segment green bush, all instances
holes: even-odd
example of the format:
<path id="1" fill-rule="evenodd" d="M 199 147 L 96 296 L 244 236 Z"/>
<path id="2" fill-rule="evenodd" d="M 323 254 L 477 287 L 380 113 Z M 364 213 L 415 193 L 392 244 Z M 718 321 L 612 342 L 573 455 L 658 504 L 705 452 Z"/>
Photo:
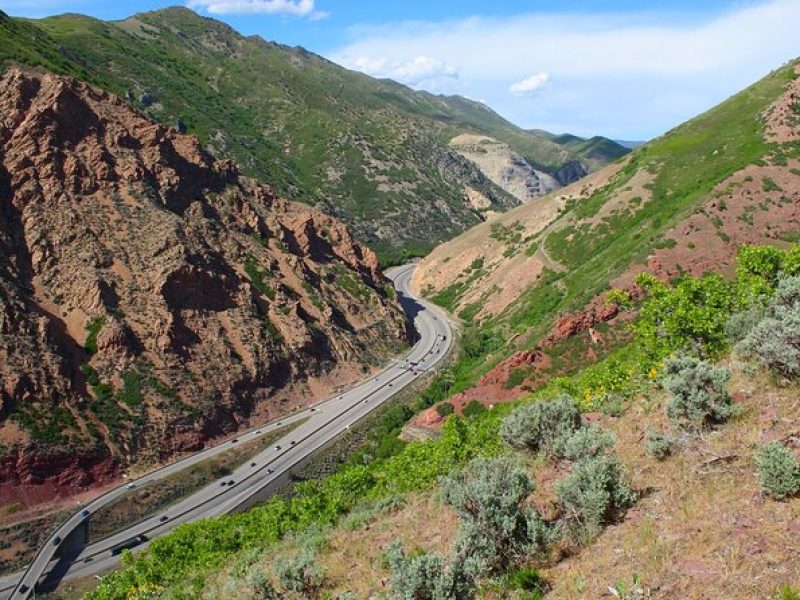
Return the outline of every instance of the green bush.
<path id="1" fill-rule="evenodd" d="M 313 596 L 323 584 L 325 579 L 324 569 L 319 565 L 315 555 L 306 551 L 297 556 L 290 558 L 279 558 L 274 562 L 273 569 L 281 585 L 287 591 L 297 592 L 309 596 Z"/>
<path id="2" fill-rule="evenodd" d="M 789 584 L 785 583 L 786 584 L 782 585 L 778 591 L 777 600 L 800 600 L 800 591 Z"/>
<path id="3" fill-rule="evenodd" d="M 689 349 L 704 354 L 717 355 L 728 346 L 724 327 L 737 303 L 735 287 L 718 275 L 710 274 L 701 278 L 683 277 L 672 287 L 648 274 L 641 274 L 636 281 L 645 290 L 646 298 L 635 326 L 637 341 L 648 367 L 656 365 L 664 358 L 678 351 Z"/>
<path id="4" fill-rule="evenodd" d="M 755 455 L 755 463 L 760 487 L 763 493 L 777 500 L 782 500 L 795 495 L 800 491 L 800 464 L 791 451 L 778 442 L 773 442 L 760 447 Z"/>
<path id="5" fill-rule="evenodd" d="M 663 460 L 672 454 L 675 444 L 675 440 L 670 436 L 665 435 L 660 432 L 647 427 L 645 434 L 645 439 L 646 449 L 649 454 L 658 460 Z"/>
<path id="6" fill-rule="evenodd" d="M 470 417 L 479 415 L 483 413 L 487 410 L 478 400 L 472 400 L 466 404 L 462 410 L 462 415 L 465 417 Z"/>
<path id="7" fill-rule="evenodd" d="M 538 600 L 543 597 L 549 589 L 548 585 L 537 569 L 530 567 L 523 567 L 511 572 L 509 579 L 510 587 L 527 593 L 526 598 L 529 600 Z"/>
<path id="8" fill-rule="evenodd" d="M 615 442 L 615 438 L 613 434 L 604 430 L 593 423 L 592 425 L 581 427 L 568 437 L 559 445 L 558 454 L 571 460 L 577 460 L 587 458 L 601 454 L 606 450 L 614 446 Z"/>
<path id="9" fill-rule="evenodd" d="M 436 412 L 442 417 L 446 417 L 453 414 L 455 410 L 453 404 L 449 402 L 442 402 L 436 406 Z"/>
<path id="10" fill-rule="evenodd" d="M 473 577 L 464 569 L 461 562 L 456 562 L 448 567 L 446 560 L 438 555 L 426 553 L 411 555 L 406 554 L 399 543 L 394 543 L 386 550 L 386 558 L 391 572 L 390 587 L 391 591 L 387 598 L 391 600 L 466 600 L 474 598 L 475 584 Z"/>
<path id="11" fill-rule="evenodd" d="M 504 571 L 522 557 L 535 553 L 543 548 L 547 540 L 546 528 L 536 510 L 524 504 L 533 489 L 533 484 L 525 471 L 507 456 L 490 459 L 476 458 L 464 469 L 442 480 L 440 486 L 444 500 L 454 508 L 459 520 L 459 530 L 455 546 L 457 555 L 467 558 L 480 574 Z"/>
<path id="12" fill-rule="evenodd" d="M 86 326 L 87 335 L 84 346 L 87 353 L 91 355 L 96 354 L 98 349 L 97 342 L 97 338 L 102 329 L 105 324 L 105 317 L 98 317 L 91 320 Z"/>
<path id="13" fill-rule="evenodd" d="M 556 485 L 556 494 L 568 524 L 580 531 L 592 535 L 597 533 L 602 525 L 613 522 L 619 518 L 625 510 L 635 502 L 636 496 L 623 479 L 623 467 L 616 456 L 599 456 L 579 462 L 574 465 L 571 473 Z"/>
<path id="14" fill-rule="evenodd" d="M 726 367 L 714 366 L 707 362 L 693 357 L 684 357 L 665 361 L 665 376 L 663 385 L 671 394 L 667 407 L 667 414 L 675 427 L 682 430 L 698 431 L 727 420 L 731 413 L 731 398 L 726 388 L 730 378 L 730 372 Z"/>
<path id="15" fill-rule="evenodd" d="M 537 401 L 518 407 L 502 421 L 499 433 L 503 440 L 513 447 L 533 451 L 541 451 L 550 456 L 556 456 L 565 442 L 581 425 L 580 414 L 575 402 L 569 395 L 562 395 L 553 399 Z"/>
<path id="16" fill-rule="evenodd" d="M 800 377 L 800 277 L 794 276 L 785 279 L 780 282 L 776 293 L 768 306 L 766 314 L 750 331 L 737 347 L 738 351 L 745 356 L 756 358 L 774 372 L 787 377 Z"/>

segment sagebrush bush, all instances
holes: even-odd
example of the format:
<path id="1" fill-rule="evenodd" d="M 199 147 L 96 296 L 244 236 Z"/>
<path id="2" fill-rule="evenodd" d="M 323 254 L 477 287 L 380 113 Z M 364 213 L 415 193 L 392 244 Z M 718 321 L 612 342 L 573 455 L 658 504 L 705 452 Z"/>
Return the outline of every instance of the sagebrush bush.
<path id="1" fill-rule="evenodd" d="M 738 344 L 748 336 L 764 316 L 764 311 L 756 308 L 736 313 L 731 316 L 725 324 L 724 328 L 727 336 L 734 344 Z"/>
<path id="2" fill-rule="evenodd" d="M 463 563 L 458 562 L 448 565 L 446 560 L 439 555 L 427 553 L 408 555 L 399 543 L 395 542 L 386 550 L 386 560 L 391 571 L 389 600 L 467 600 L 474 598 L 475 588 L 474 578 L 463 567 Z"/>
<path id="3" fill-rule="evenodd" d="M 674 438 L 648 427 L 645 433 L 645 443 L 647 452 L 652 456 L 658 460 L 663 460 L 672 454 L 675 444 Z"/>
<path id="4" fill-rule="evenodd" d="M 245 584 L 247 588 L 247 597 L 253 600 L 283 600 L 284 596 L 277 591 L 273 586 L 266 575 L 262 570 L 252 569 L 245 578 Z"/>
<path id="5" fill-rule="evenodd" d="M 800 376 L 800 277 L 794 276 L 781 280 L 774 296 L 768 306 L 765 316 L 757 323 L 737 346 L 737 350 L 745 356 L 757 359 L 771 370 L 786 377 L 794 378 Z"/>
<path id="6" fill-rule="evenodd" d="M 760 487 L 763 493 L 777 500 L 782 500 L 795 495 L 800 491 L 800 464 L 791 451 L 778 442 L 773 442 L 760 447 L 755 454 L 755 463 Z"/>
<path id="7" fill-rule="evenodd" d="M 456 554 L 472 561 L 471 565 L 478 569 L 476 574 L 491 573 L 505 570 L 522 556 L 529 556 L 544 548 L 548 537 L 547 529 L 536 510 L 524 503 L 535 487 L 526 472 L 507 456 L 491 459 L 476 458 L 464 469 L 442 480 L 441 491 L 444 500 L 454 508 L 459 520 L 459 527 L 455 548 Z"/>
<path id="8" fill-rule="evenodd" d="M 729 369 L 719 366 L 714 366 L 706 361 L 692 357 L 684 357 L 665 361 L 665 378 L 662 384 L 671 394 L 667 407 L 667 414 L 675 427 L 683 430 L 698 431 L 727 420 L 732 413 L 731 398 L 727 388 L 730 377 Z"/>
<path id="9" fill-rule="evenodd" d="M 323 584 L 325 579 L 325 571 L 318 563 L 315 554 L 304 552 L 297 556 L 289 558 L 281 557 L 274 562 L 273 569 L 282 587 L 287 591 L 296 592 L 308 595 L 314 595 Z"/>
<path id="10" fill-rule="evenodd" d="M 567 523 L 591 534 L 596 533 L 602 525 L 613 522 L 629 507 L 636 501 L 636 495 L 624 480 L 623 467 L 616 456 L 599 456 L 576 463 L 570 474 L 556 485 L 556 494 L 566 519 Z"/>
<path id="11" fill-rule="evenodd" d="M 499 432 L 504 441 L 515 448 L 526 449 L 533 451 L 541 451 L 551 456 L 557 454 L 559 448 L 581 425 L 580 414 L 576 403 L 569 395 L 563 395 L 554 399 L 538 401 L 518 407 L 502 420 Z"/>
<path id="12" fill-rule="evenodd" d="M 615 442 L 615 438 L 613 434 L 604 430 L 595 424 L 581 427 L 559 443 L 556 450 L 558 455 L 571 460 L 577 460 L 594 456 L 601 454 L 606 450 L 614 446 Z"/>

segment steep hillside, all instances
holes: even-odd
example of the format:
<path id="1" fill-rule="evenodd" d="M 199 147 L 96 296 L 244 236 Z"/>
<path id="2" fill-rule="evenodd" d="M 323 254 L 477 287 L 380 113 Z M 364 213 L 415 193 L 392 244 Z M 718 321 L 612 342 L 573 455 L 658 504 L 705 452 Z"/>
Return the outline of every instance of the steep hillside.
<path id="1" fill-rule="evenodd" d="M 351 381 L 404 346 L 407 334 L 405 319 L 372 251 L 355 242 L 344 225 L 317 210 L 279 198 L 271 190 L 241 176 L 232 162 L 214 160 L 194 138 L 148 120 L 120 99 L 69 78 L 7 70 L 0 82 L 0 377 L 0 503 L 34 501 L 109 478 L 132 463 L 158 461 L 175 452 L 197 448 L 209 438 L 232 431 L 250 419 L 278 415 L 339 383 Z"/>
<path id="2" fill-rule="evenodd" d="M 474 199 L 494 210 L 504 210 L 519 203 L 487 179 L 476 166 L 448 147 L 450 139 L 466 131 L 477 131 L 507 143 L 528 162 L 553 174 L 561 182 L 571 181 L 626 150 L 614 145 L 608 157 L 555 143 L 547 136 L 520 130 L 481 104 L 456 97 L 442 97 L 412 90 L 394 82 L 374 79 L 342 68 L 307 51 L 241 36 L 226 25 L 181 8 L 139 14 L 121 22 L 104 22 L 77 15 L 65 15 L 37 21 L 15 20 L 0 14 L 0 61 L 44 66 L 59 73 L 73 75 L 116 93 L 163 123 L 177 125 L 197 135 L 210 152 L 234 158 L 246 174 L 272 184 L 278 193 L 307 202 L 348 222 L 358 239 L 378 250 L 388 260 L 399 255 L 401 248 L 417 254 L 481 221 Z"/>
<path id="3" fill-rule="evenodd" d="M 741 243 L 779 243 L 795 240 L 798 234 L 798 194 L 800 190 L 800 134 L 798 130 L 798 64 L 792 63 L 703 115 L 636 149 L 632 154 L 583 180 L 503 215 L 494 222 L 483 224 L 440 247 L 422 261 L 414 285 L 465 317 L 492 317 L 501 330 L 524 333 L 528 341 L 543 335 L 556 313 L 580 309 L 612 283 L 621 284 L 644 265 L 670 276 L 683 271 L 701 273 L 708 269 L 727 269 Z"/>

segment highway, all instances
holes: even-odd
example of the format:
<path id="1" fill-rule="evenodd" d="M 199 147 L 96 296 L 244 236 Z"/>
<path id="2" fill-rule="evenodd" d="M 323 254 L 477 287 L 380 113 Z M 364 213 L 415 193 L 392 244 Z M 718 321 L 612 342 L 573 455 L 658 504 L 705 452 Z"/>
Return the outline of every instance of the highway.
<path id="1" fill-rule="evenodd" d="M 137 540 L 136 550 L 144 549 L 152 539 L 168 533 L 181 524 L 245 509 L 262 500 L 288 480 L 291 471 L 387 400 L 414 381 L 446 356 L 452 343 L 452 332 L 446 316 L 440 309 L 412 296 L 409 285 L 415 264 L 391 269 L 387 274 L 393 281 L 403 308 L 414 324 L 420 338 L 406 356 L 392 363 L 382 371 L 348 390 L 283 418 L 239 434 L 236 438 L 189 456 L 111 490 L 83 506 L 50 535 L 24 573 L 18 573 L 0 578 L 0 599 L 27 599 L 40 582 L 52 583 L 60 580 L 99 574 L 117 566 L 120 556 L 111 552 L 117 546 Z M 65 541 L 83 531 L 87 518 L 91 524 L 91 514 L 116 500 L 134 488 L 159 480 L 243 443 L 256 439 L 293 422 L 300 423 L 296 428 L 222 479 L 211 483 L 153 516 L 140 520 L 126 529 L 88 545 L 79 544 L 70 556 L 65 556 Z"/>

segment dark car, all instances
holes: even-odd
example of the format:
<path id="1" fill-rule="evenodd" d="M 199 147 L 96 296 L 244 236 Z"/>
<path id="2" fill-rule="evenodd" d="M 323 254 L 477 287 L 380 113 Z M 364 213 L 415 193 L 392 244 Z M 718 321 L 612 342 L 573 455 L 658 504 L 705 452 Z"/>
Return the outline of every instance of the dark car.
<path id="1" fill-rule="evenodd" d="M 52 543 L 54 546 L 58 546 L 61 543 L 62 539 L 60 536 L 57 536 L 53 539 Z"/>
<path id="2" fill-rule="evenodd" d="M 296 443 L 297 442 L 293 440 L 289 443 L 292 445 L 295 445 Z"/>
<path id="3" fill-rule="evenodd" d="M 168 521 L 169 517 L 166 515 L 162 515 L 159 519 L 159 521 L 163 523 L 164 522 Z"/>
<path id="4" fill-rule="evenodd" d="M 233 486 L 235 482 L 233 479 L 232 479 L 227 482 L 228 487 L 229 486 Z"/>
<path id="5" fill-rule="evenodd" d="M 240 440 L 236 439 L 232 439 L 234 440 L 231 440 L 231 444 L 234 444 L 238 442 Z"/>
<path id="6" fill-rule="evenodd" d="M 81 511 L 80 515 L 83 517 L 87 517 L 90 515 L 90 511 L 87 509 L 85 509 Z"/>
<path id="7" fill-rule="evenodd" d="M 269 468 L 268 470 L 267 468 L 267 472 L 268 474 L 272 474 L 274 473 L 274 469 Z"/>
<path id="8" fill-rule="evenodd" d="M 278 445 L 275 447 L 276 451 L 280 451 L 281 450 L 281 446 L 279 445 Z"/>
<path id="9" fill-rule="evenodd" d="M 255 462 L 251 462 L 250 465 L 252 467 L 256 467 L 257 465 L 257 463 Z"/>

